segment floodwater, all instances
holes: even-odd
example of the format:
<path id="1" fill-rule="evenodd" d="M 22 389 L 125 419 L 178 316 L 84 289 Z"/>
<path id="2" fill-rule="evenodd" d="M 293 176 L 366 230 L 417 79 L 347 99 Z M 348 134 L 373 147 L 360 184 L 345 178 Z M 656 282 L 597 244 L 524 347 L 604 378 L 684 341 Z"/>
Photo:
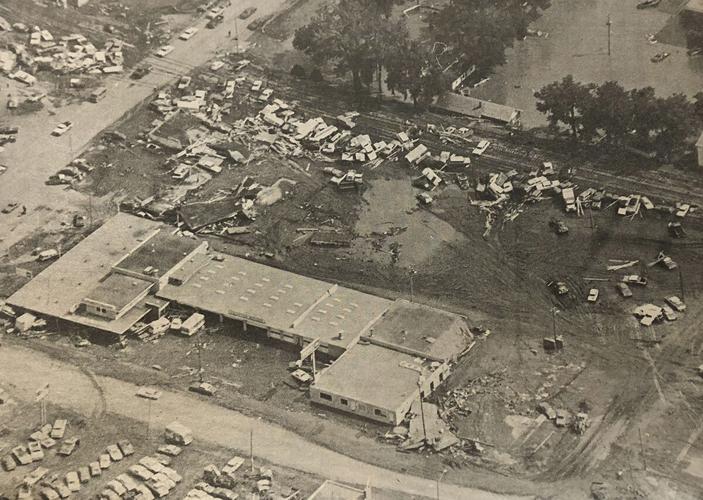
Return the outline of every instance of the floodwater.
<path id="1" fill-rule="evenodd" d="M 544 125 L 547 120 L 535 108 L 533 93 L 544 85 L 570 74 L 578 81 L 599 83 L 609 80 L 617 80 L 626 88 L 653 86 L 661 97 L 680 92 L 690 96 L 703 89 L 703 56 L 687 57 L 684 38 L 678 24 L 677 12 L 684 0 L 663 0 L 657 9 L 636 10 L 637 0 L 552 0 L 552 5 L 532 27 L 548 33 L 549 37 L 529 37 L 508 50 L 506 64 L 498 69 L 487 83 L 471 91 L 474 96 L 513 106 L 523 110 L 523 125 L 527 128 Z M 669 52 L 671 56 L 659 63 L 652 63 L 649 58 L 660 52 Z M 611 21 L 611 55 L 608 56 L 608 29 L 606 24 L 609 14 Z M 647 39 L 647 34 L 655 34 L 659 42 L 652 45 Z"/>

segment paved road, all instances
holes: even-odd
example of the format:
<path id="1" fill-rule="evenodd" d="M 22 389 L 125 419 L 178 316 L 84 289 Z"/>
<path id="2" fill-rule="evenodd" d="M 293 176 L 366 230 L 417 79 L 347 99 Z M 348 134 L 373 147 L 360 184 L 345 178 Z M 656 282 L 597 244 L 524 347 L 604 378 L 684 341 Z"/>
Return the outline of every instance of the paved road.
<path id="1" fill-rule="evenodd" d="M 255 455 L 280 465 L 355 484 L 365 484 L 369 479 L 374 487 L 430 497 L 434 497 L 437 487 L 434 481 L 403 474 L 366 464 L 320 446 L 312 444 L 295 434 L 280 427 L 213 404 L 193 395 L 166 391 L 159 400 L 152 403 L 151 414 L 151 428 L 161 432 L 165 426 L 175 419 L 192 429 L 196 439 L 238 450 L 248 450 L 251 430 L 254 436 Z M 68 363 L 57 361 L 41 353 L 26 348 L 2 346 L 0 350 L 0 380 L 4 389 L 23 402 L 33 401 L 36 389 L 50 382 L 49 401 L 85 415 L 94 415 L 107 412 L 116 414 L 145 423 L 147 412 L 147 401 L 134 396 L 138 386 L 106 377 L 97 377 L 97 386 L 90 378 Z M 490 500 L 528 497 L 511 497 L 442 483 L 442 497 L 451 499 Z"/>
<path id="2" fill-rule="evenodd" d="M 34 114 L 14 117 L 6 121 L 21 128 L 16 144 L 7 145 L 6 150 L 0 154 L 0 163 L 8 166 L 9 170 L 0 177 L 0 206 L 15 200 L 27 206 L 28 214 L 19 218 L 18 211 L 10 215 L 0 214 L 0 255 L 4 254 L 10 246 L 26 237 L 39 227 L 49 231 L 61 229 L 60 222 L 68 220 L 70 215 L 61 215 L 57 212 L 84 211 L 89 202 L 84 195 L 60 186 L 46 186 L 43 181 L 79 155 L 94 137 L 151 94 L 155 89 L 171 82 L 195 66 L 201 65 L 211 59 L 217 51 L 234 48 L 234 41 L 228 37 L 228 32 L 235 33 L 235 18 L 246 7 L 257 6 L 257 13 L 247 21 L 276 11 L 284 0 L 234 0 L 225 13 L 225 21 L 214 29 L 206 29 L 204 19 L 195 24 L 200 30 L 190 41 L 173 40 L 175 50 L 165 59 L 150 56 L 146 61 L 154 65 L 155 70 L 137 83 L 130 81 L 127 74 L 106 78 L 105 85 L 108 89 L 107 97 L 96 104 L 86 102 L 69 105 L 53 110 L 46 109 Z M 49 134 L 58 123 L 69 119 L 75 124 L 70 132 L 58 139 Z M 240 21 L 238 27 L 240 43 L 244 45 L 252 32 L 246 29 L 244 22 Z"/>

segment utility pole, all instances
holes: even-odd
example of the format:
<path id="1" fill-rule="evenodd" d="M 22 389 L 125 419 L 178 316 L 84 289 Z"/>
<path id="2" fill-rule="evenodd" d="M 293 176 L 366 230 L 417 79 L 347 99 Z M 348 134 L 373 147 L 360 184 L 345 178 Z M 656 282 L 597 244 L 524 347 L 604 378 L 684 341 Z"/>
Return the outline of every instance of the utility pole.
<path id="1" fill-rule="evenodd" d="M 422 387 L 424 380 L 424 376 L 420 376 L 418 380 L 419 397 L 421 417 L 423 429 L 423 434 L 424 438 L 423 443 L 427 446 L 427 437 L 425 420 L 423 400 L 422 391 Z"/>
<path id="2" fill-rule="evenodd" d="M 413 277 L 416 272 L 415 270 L 412 266 L 409 271 L 410 296 L 411 302 L 414 302 L 414 294 Z"/>
<path id="3" fill-rule="evenodd" d="M 235 48 L 237 55 L 239 52 L 239 43 L 238 30 L 237 19 L 235 16 L 234 20 L 235 34 Z"/>
<path id="4" fill-rule="evenodd" d="M 252 475 L 254 472 L 254 462 L 253 441 L 253 429 L 251 429 L 250 432 L 250 455 L 251 469 Z"/>
<path id="5" fill-rule="evenodd" d="M 606 24 L 608 31 L 608 56 L 611 56 L 611 30 L 612 24 L 610 16 L 610 14 L 608 14 L 608 19 Z"/>
<path id="6" fill-rule="evenodd" d="M 646 459 L 644 451 L 642 435 L 641 430 L 641 428 L 638 428 L 639 437 L 641 450 L 641 454 L 645 471 L 647 470 L 647 466 Z"/>
<path id="7" fill-rule="evenodd" d="M 680 288 L 681 300 L 685 300 L 684 282 L 682 272 L 680 267 L 678 272 L 679 276 L 679 284 Z"/>
<path id="8" fill-rule="evenodd" d="M 440 500 L 440 483 L 447 471 L 447 469 L 443 469 L 436 481 L 436 500 Z"/>
<path id="9" fill-rule="evenodd" d="M 196 345 L 198 358 L 198 366 L 199 382 L 203 384 L 203 374 L 202 357 L 201 355 L 202 343 L 199 339 L 195 345 Z"/>
<path id="10" fill-rule="evenodd" d="M 589 210 L 590 226 L 591 232 L 593 236 L 593 234 L 595 227 L 592 210 L 592 207 L 589 206 Z"/>
<path id="11" fill-rule="evenodd" d="M 152 404 L 152 400 L 148 398 L 148 414 L 146 430 L 146 436 L 147 440 L 149 438 L 150 430 L 151 412 Z"/>
<path id="12" fill-rule="evenodd" d="M 557 343 L 557 339 L 556 320 L 556 316 L 558 311 L 556 307 L 553 307 L 552 309 L 553 337 L 556 348 Z"/>

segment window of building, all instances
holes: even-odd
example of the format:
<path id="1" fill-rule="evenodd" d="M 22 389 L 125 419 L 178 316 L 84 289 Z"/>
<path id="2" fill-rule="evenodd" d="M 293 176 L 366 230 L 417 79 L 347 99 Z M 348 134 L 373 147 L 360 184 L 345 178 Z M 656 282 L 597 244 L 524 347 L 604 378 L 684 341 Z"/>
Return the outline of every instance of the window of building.
<path id="1" fill-rule="evenodd" d="M 378 409 L 374 409 L 374 414 L 378 416 L 384 416 L 384 414 L 382 410 Z"/>
<path id="2" fill-rule="evenodd" d="M 444 380 L 444 374 L 443 372 L 439 374 L 439 378 L 440 382 Z"/>
<path id="3" fill-rule="evenodd" d="M 319 394 L 321 399 L 326 399 L 324 400 L 332 401 L 333 398 L 332 397 L 330 394 L 325 394 L 327 393 L 320 392 Z"/>
<path id="4" fill-rule="evenodd" d="M 348 404 L 348 400 L 343 398 L 340 399 L 341 404 L 347 406 Z"/>

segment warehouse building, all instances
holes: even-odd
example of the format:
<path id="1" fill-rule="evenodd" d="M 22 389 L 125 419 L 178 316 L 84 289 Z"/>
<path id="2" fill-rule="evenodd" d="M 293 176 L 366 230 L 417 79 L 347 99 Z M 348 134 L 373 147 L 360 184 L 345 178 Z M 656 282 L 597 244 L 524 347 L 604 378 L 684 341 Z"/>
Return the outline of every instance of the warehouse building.
<path id="1" fill-rule="evenodd" d="M 390 300 L 233 256 L 207 253 L 207 243 L 178 235 L 171 226 L 125 214 L 118 214 L 60 258 L 7 300 L 10 306 L 121 336 L 138 322 L 159 319 L 170 303 L 191 308 L 240 325 L 243 331 L 314 351 L 336 361 L 317 375 L 309 391 L 313 402 L 388 424 L 399 424 L 415 401 L 428 395 L 448 376 L 451 365 L 470 344 L 472 337 L 464 318 L 452 313 L 403 300 Z"/>
<path id="2" fill-rule="evenodd" d="M 174 229 L 160 223 L 119 213 L 67 252 L 8 299 L 7 303 L 13 307 L 70 322 L 108 333 L 121 335 L 139 321 L 151 315 L 158 317 L 167 304 L 153 295 L 179 266 L 194 255 L 206 250 L 207 243 L 174 235 Z"/>

